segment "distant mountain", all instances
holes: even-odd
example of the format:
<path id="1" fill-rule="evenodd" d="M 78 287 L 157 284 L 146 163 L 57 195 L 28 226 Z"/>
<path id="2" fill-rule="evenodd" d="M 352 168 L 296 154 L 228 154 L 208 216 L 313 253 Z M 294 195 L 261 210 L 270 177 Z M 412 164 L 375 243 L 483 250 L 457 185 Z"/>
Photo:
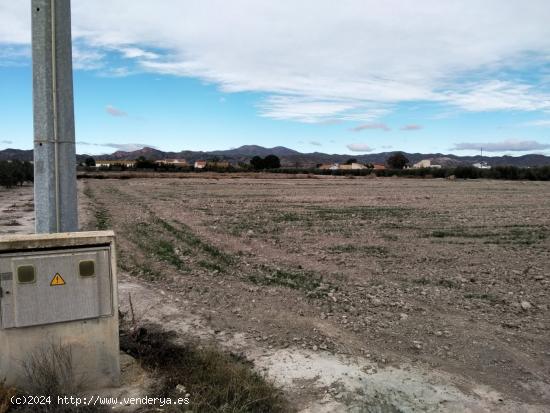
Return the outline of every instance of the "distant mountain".
<path id="1" fill-rule="evenodd" d="M 33 150 L 25 150 L 13 149 L 9 148 L 4 150 L 0 151 L 0 160 L 12 160 L 29 161 L 33 160 Z"/>
<path id="2" fill-rule="evenodd" d="M 227 160 L 235 164 L 242 162 L 248 163 L 253 156 L 260 156 L 264 157 L 270 154 L 280 157 L 282 166 L 289 167 L 312 167 L 322 163 L 343 163 L 352 158 L 363 163 L 384 163 L 394 152 L 386 152 L 371 154 L 327 154 L 319 152 L 309 153 L 303 153 L 281 146 L 270 148 L 254 145 L 246 145 L 234 149 L 205 152 L 196 151 L 165 152 L 157 149 L 146 147 L 136 151 L 117 151 L 111 154 L 97 155 L 92 156 L 97 160 L 107 160 L 136 159 L 142 156 L 147 159 L 154 160 L 170 158 L 182 158 L 193 164 L 196 160 L 217 158 L 221 160 Z M 483 161 L 492 166 L 507 165 L 524 167 L 550 165 L 550 157 L 542 155 L 531 154 L 519 156 L 497 156 L 493 157 L 483 156 L 461 156 L 450 154 L 435 153 L 431 154 L 413 153 L 403 153 L 413 163 L 426 159 L 432 159 L 433 163 L 448 167 L 460 165 L 470 165 L 477 162 Z M 0 151 L 0 160 L 32 160 L 32 150 L 5 149 Z M 77 155 L 78 162 L 83 162 L 89 155 Z"/>
<path id="3" fill-rule="evenodd" d="M 279 157 L 286 157 L 301 154 L 294 150 L 285 147 L 279 146 L 271 148 L 265 148 L 260 146 L 254 145 L 245 145 L 238 148 L 228 150 L 220 151 L 209 152 L 214 155 L 220 155 L 226 157 L 236 156 L 237 157 L 250 157 L 259 156 L 263 157 L 267 156 L 271 154 L 275 155 Z"/>

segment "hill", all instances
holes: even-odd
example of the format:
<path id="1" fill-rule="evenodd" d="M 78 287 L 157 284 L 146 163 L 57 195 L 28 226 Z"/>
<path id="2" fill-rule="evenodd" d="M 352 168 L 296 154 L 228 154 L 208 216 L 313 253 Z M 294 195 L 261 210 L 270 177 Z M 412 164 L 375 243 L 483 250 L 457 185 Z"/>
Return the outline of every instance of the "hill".
<path id="1" fill-rule="evenodd" d="M 132 152 L 118 151 L 111 154 L 93 155 L 95 159 L 109 160 L 136 159 L 142 156 L 151 160 L 171 158 L 182 158 L 192 163 L 200 159 L 207 159 L 216 158 L 230 161 L 232 163 L 244 162 L 248 163 L 253 156 L 260 156 L 264 157 L 270 154 L 280 157 L 282 166 L 289 167 L 312 167 L 321 163 L 342 163 L 352 158 L 364 163 L 384 163 L 384 161 L 395 152 L 386 152 L 371 154 L 328 154 L 319 152 L 303 153 L 281 146 L 270 148 L 254 145 L 245 145 L 235 149 L 211 151 L 194 151 L 166 152 L 158 149 L 147 147 Z M 519 156 L 460 156 L 452 154 L 430 153 L 403 153 L 412 163 L 417 162 L 423 159 L 433 159 L 437 163 L 447 166 L 467 165 L 482 161 L 487 162 L 490 166 L 506 165 L 522 167 L 550 165 L 550 157 L 536 154 L 530 154 Z M 0 151 L 0 160 L 19 160 L 28 161 L 32 160 L 32 150 L 6 149 Z M 77 156 L 77 160 L 81 162 L 90 155 L 82 154 Z"/>

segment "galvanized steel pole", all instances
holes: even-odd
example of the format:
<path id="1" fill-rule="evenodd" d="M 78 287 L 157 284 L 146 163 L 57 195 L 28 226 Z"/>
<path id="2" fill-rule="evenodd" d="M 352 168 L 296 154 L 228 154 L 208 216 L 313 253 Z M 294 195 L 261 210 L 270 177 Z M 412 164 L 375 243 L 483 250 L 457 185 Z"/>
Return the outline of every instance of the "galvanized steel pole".
<path id="1" fill-rule="evenodd" d="M 32 37 L 34 136 L 34 164 L 35 228 L 37 233 L 72 232 L 78 230 L 74 112 L 73 93 L 71 23 L 70 0 L 32 0 Z"/>

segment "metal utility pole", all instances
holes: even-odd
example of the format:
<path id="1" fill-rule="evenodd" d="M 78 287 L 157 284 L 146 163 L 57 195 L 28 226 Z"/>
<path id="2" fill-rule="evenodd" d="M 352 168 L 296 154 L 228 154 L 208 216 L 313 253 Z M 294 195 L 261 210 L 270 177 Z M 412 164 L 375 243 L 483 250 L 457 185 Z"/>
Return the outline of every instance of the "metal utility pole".
<path id="1" fill-rule="evenodd" d="M 32 0 L 32 42 L 33 76 L 34 144 L 34 162 L 35 228 L 37 233 L 71 232 L 78 231 L 75 140 L 72 67 L 72 48 L 70 0 Z"/>

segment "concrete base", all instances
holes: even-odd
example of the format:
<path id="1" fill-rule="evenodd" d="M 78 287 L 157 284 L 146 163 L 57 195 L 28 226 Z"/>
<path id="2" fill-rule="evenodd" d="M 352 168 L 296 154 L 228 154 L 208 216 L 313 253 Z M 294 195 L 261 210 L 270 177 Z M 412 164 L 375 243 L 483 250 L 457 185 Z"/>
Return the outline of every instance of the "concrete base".
<path id="1" fill-rule="evenodd" d="M 29 385 L 24 366 L 25 362 L 33 355 L 37 356 L 43 353 L 48 354 L 52 346 L 62 346 L 70 350 L 72 357 L 73 373 L 75 380 L 75 385 L 79 385 L 83 389 L 95 389 L 118 386 L 120 378 L 118 326 L 118 320 L 114 317 L 56 324 L 45 326 L 18 329 L 0 330 L 0 379 L 6 379 L 6 384 L 25 389 Z"/>
<path id="2" fill-rule="evenodd" d="M 81 384 L 82 389 L 95 389 L 118 386 L 120 380 L 118 304 L 115 245 L 113 231 L 94 232 L 20 235 L 0 237 L 0 258 L 13 255 L 14 251 L 27 254 L 35 251 L 39 254 L 46 249 L 84 248 L 100 244 L 109 244 L 111 248 L 111 271 L 113 312 L 111 316 L 19 328 L 2 328 L 0 320 L 0 381 L 6 378 L 6 384 L 23 389 L 28 387 L 24 365 L 32 355 L 37 355 L 46 351 L 53 346 L 63 346 L 71 351 L 73 368 L 72 373 L 77 384 Z"/>

